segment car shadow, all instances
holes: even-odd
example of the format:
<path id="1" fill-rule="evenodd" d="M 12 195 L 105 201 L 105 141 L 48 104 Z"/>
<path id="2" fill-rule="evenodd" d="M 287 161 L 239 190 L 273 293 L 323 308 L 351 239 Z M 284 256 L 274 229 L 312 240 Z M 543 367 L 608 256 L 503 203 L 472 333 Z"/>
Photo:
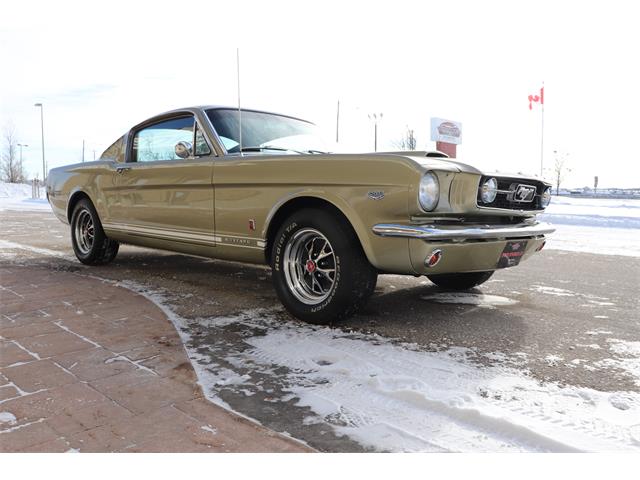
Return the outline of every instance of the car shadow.
<path id="1" fill-rule="evenodd" d="M 490 351 L 502 350 L 516 351 L 526 338 L 530 328 L 518 309 L 517 299 L 510 305 L 492 305 L 481 300 L 487 286 L 476 288 L 462 294 L 442 289 L 421 278 L 381 275 L 375 292 L 363 310 L 353 317 L 330 326 L 341 330 L 377 334 L 402 341 L 441 348 L 454 345 Z M 127 280 L 175 292 L 177 305 L 182 314 L 192 318 L 231 315 L 251 309 L 280 309 L 281 305 L 273 288 L 270 269 L 263 266 L 236 263 L 141 249 L 123 251 L 111 265 L 92 268 L 98 275 L 117 280 Z M 300 322 L 283 311 L 278 313 L 283 319 Z M 476 299 L 481 305 L 465 303 Z M 443 299 L 450 303 L 441 303 Z"/>

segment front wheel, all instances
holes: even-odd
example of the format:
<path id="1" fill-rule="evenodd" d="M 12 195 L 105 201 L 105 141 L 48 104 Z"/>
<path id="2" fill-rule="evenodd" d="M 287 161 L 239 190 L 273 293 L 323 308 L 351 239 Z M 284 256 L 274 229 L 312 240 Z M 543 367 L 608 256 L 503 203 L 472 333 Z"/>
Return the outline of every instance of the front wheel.
<path id="1" fill-rule="evenodd" d="M 271 263 L 275 288 L 279 298 L 287 310 L 299 319 L 316 324 L 327 324 L 344 319 L 352 315 L 361 308 L 374 291 L 377 279 L 377 272 L 368 261 L 357 237 L 349 224 L 325 211 L 316 209 L 304 209 L 295 213 L 288 218 L 279 229 L 272 247 Z"/>
<path id="2" fill-rule="evenodd" d="M 488 271 L 484 272 L 457 273 L 449 274 L 445 274 L 427 275 L 427 278 L 436 285 L 442 288 L 452 290 L 467 290 L 480 285 L 488 280 L 493 275 L 494 271 Z"/>
<path id="3" fill-rule="evenodd" d="M 96 210 L 90 200 L 84 198 L 78 202 L 74 209 L 71 220 L 71 229 L 72 245 L 76 256 L 83 264 L 92 265 L 97 265 L 109 263 L 116 257 L 119 247 L 119 243 L 108 238 L 104 232 Z"/>

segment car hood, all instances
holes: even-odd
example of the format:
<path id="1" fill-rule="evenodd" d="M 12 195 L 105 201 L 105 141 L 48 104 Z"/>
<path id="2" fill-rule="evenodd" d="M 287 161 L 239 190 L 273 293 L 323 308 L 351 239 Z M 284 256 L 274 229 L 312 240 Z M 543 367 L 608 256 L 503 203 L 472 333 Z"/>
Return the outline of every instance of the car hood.
<path id="1" fill-rule="evenodd" d="M 413 151 L 411 152 L 389 152 L 389 154 L 399 155 L 409 159 L 424 168 L 441 170 L 443 171 L 471 173 L 481 175 L 483 172 L 472 166 L 447 157 L 431 156 L 438 153 L 423 151 Z"/>

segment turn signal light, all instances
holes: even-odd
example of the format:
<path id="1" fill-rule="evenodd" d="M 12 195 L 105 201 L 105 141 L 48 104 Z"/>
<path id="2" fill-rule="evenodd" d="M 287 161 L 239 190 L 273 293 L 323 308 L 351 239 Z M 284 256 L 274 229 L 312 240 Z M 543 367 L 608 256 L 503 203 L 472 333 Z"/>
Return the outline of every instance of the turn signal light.
<path id="1" fill-rule="evenodd" d="M 438 264 L 442 257 L 442 251 L 438 249 L 432 251 L 432 253 L 428 256 L 426 258 L 424 262 L 425 266 L 429 268 L 435 267 Z"/>

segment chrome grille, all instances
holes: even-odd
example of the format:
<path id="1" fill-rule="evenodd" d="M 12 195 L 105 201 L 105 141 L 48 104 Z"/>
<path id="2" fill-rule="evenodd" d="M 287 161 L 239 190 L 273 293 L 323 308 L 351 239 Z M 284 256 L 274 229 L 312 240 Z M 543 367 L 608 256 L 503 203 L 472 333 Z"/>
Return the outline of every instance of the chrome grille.
<path id="1" fill-rule="evenodd" d="M 479 207 L 495 208 L 511 210 L 542 210 L 541 202 L 541 198 L 546 186 L 542 181 L 527 179 L 504 177 L 497 177 L 483 176 L 478 186 L 477 203 Z M 498 192 L 494 201 L 490 203 L 484 203 L 481 199 L 481 187 L 485 181 L 490 178 L 496 178 L 498 185 Z M 534 190 L 529 197 L 525 193 L 531 188 Z"/>

